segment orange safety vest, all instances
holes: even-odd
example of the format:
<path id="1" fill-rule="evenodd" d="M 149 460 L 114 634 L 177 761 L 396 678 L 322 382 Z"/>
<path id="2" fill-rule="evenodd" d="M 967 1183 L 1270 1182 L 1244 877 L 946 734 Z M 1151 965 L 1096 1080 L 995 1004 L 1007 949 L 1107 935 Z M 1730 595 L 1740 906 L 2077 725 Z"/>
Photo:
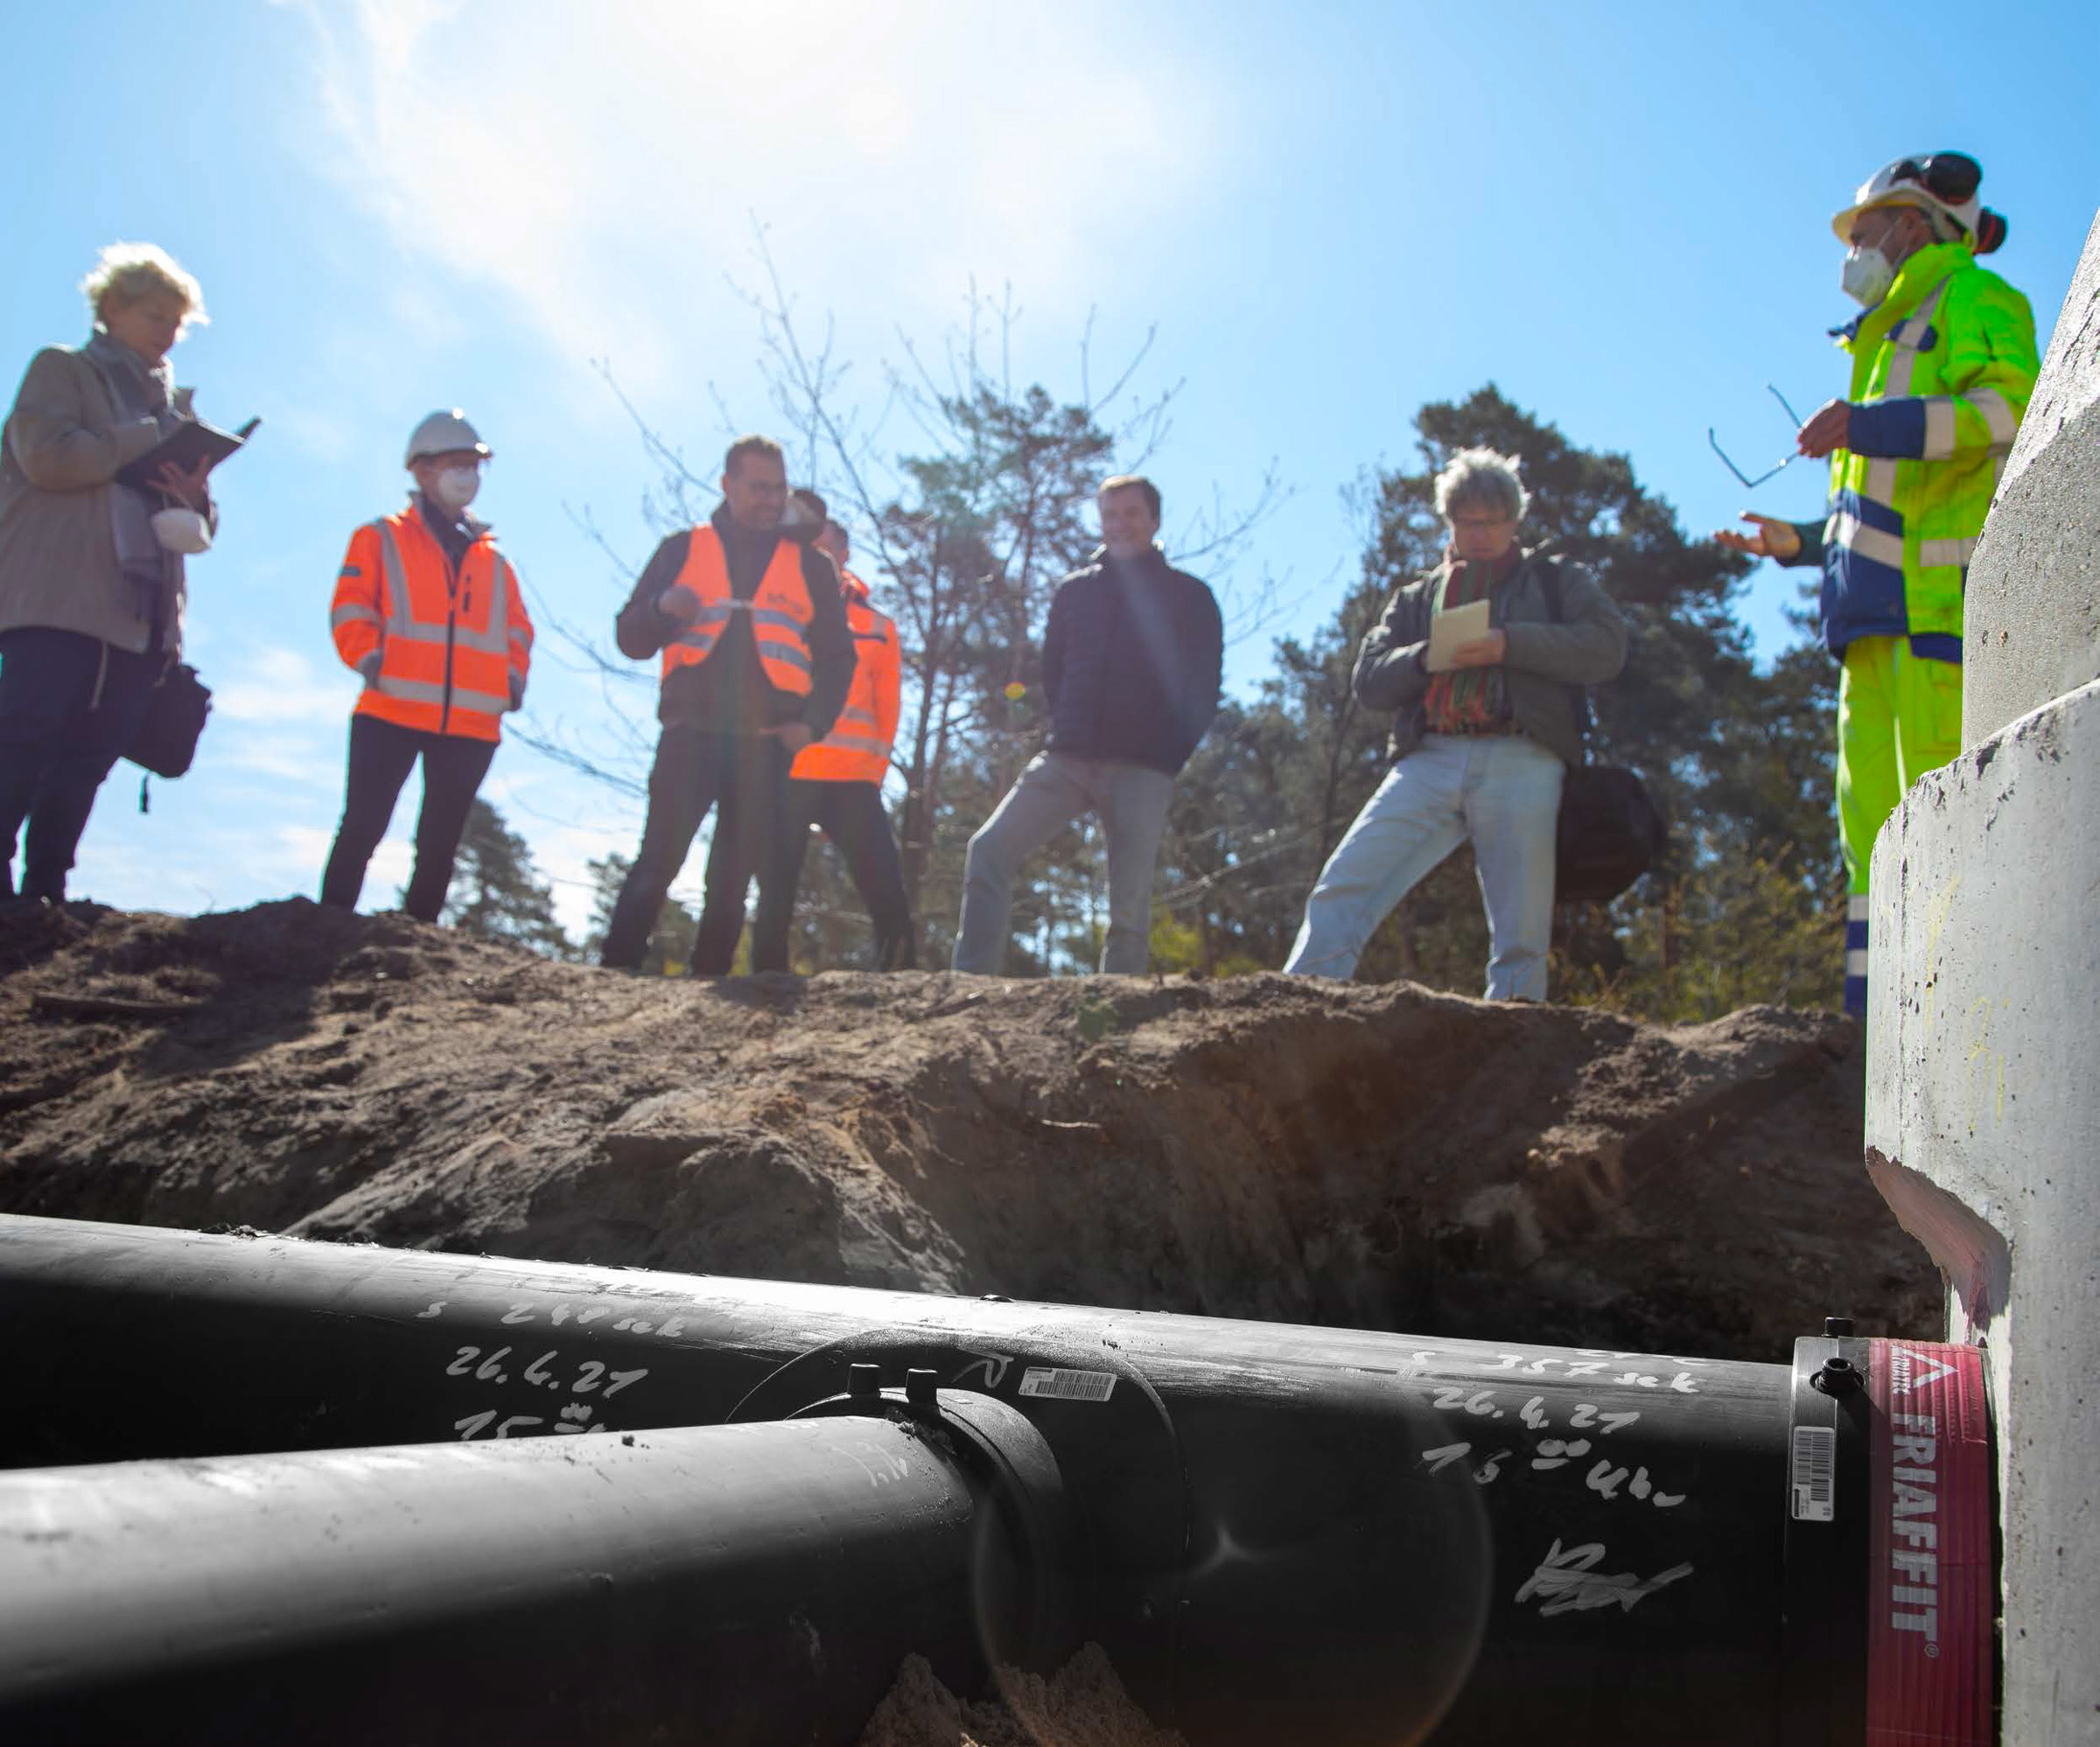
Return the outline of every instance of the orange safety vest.
<path id="1" fill-rule="evenodd" d="M 872 606 L 867 585 L 850 571 L 841 570 L 842 594 L 857 658 L 852 683 L 846 702 L 830 735 L 802 750 L 791 766 L 790 778 L 818 781 L 864 781 L 880 785 L 886 776 L 900 712 L 900 646 L 894 622 Z"/>
<path id="2" fill-rule="evenodd" d="M 761 667 L 774 689 L 796 696 L 808 696 L 813 688 L 813 663 L 806 635 L 815 611 L 802 572 L 800 546 L 781 537 L 752 599 L 735 599 L 720 537 L 711 526 L 701 523 L 693 529 L 685 563 L 672 586 L 690 591 L 702 604 L 697 619 L 683 626 L 662 651 L 662 677 L 667 681 L 677 667 L 704 662 L 737 612 L 749 613 Z"/>
<path id="3" fill-rule="evenodd" d="M 332 633 L 343 662 L 354 668 L 376 648 L 382 657 L 378 679 L 365 688 L 355 710 L 410 729 L 492 742 L 500 739 L 500 717 L 509 708 L 512 674 L 522 683 L 528 674 L 534 633 L 514 568 L 496 549 L 490 530 L 480 527 L 456 572 L 413 503 L 396 514 L 364 525 L 354 535 L 333 593 Z"/>

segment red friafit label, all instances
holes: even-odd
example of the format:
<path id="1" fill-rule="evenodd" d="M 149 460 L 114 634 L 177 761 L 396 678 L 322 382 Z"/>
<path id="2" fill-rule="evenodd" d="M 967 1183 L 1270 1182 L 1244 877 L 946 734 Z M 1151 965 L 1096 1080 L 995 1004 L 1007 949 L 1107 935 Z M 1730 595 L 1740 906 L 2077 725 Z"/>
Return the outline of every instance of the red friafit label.
<path id="1" fill-rule="evenodd" d="M 1992 1649 L 1996 1591 L 1992 1543 L 1991 1451 L 1981 1352 L 1966 1345 L 1877 1339 L 1871 1343 L 1872 1553 L 1869 1577 L 1868 1747 L 1983 1747 L 1992 1740 Z"/>

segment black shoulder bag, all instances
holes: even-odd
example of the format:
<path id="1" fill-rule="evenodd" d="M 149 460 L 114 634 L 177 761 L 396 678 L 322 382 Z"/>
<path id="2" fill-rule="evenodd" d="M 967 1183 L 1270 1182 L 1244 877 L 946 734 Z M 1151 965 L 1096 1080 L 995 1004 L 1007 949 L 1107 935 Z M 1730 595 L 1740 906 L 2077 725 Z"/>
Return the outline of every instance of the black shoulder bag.
<path id="1" fill-rule="evenodd" d="M 1607 902 L 1627 890 L 1657 862 L 1669 837 L 1665 821 L 1637 774 L 1628 769 L 1586 762 L 1592 713 L 1586 688 L 1573 687 L 1578 725 L 1583 737 L 1586 762 L 1566 772 L 1558 814 L 1556 863 L 1556 902 Z M 1542 580 L 1552 621 L 1565 622 L 1558 563 L 1544 560 Z"/>
<path id="2" fill-rule="evenodd" d="M 171 779 L 181 777 L 191 767 L 210 707 L 210 689 L 201 683 L 195 668 L 186 663 L 172 664 L 151 691 L 140 724 L 122 756 L 150 774 Z M 146 779 L 141 781 L 140 811 L 148 811 Z"/>

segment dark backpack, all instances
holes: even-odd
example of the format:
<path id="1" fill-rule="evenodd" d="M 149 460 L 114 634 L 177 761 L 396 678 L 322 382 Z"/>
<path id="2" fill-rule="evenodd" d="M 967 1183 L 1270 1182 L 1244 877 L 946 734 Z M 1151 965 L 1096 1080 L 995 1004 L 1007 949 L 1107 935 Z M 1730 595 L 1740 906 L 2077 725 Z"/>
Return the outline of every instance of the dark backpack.
<path id="1" fill-rule="evenodd" d="M 1668 841 L 1665 821 L 1635 772 L 1624 768 L 1586 763 L 1565 772 L 1558 823 L 1556 867 L 1556 902 L 1609 902 L 1656 865 Z M 1553 622 L 1564 621 L 1558 565 L 1547 560 L 1541 579 Z M 1586 688 L 1575 688 L 1577 720 L 1586 746 L 1592 716 Z"/>

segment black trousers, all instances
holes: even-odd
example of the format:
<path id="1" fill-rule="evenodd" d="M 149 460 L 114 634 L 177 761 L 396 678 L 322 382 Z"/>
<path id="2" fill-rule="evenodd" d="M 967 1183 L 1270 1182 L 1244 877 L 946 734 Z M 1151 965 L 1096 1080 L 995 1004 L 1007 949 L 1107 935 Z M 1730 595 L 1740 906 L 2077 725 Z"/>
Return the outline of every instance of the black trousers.
<path id="1" fill-rule="evenodd" d="M 369 860 L 386 832 L 401 791 L 419 755 L 423 760 L 424 790 L 415 838 L 415 861 L 402 905 L 408 915 L 435 923 L 444 904 L 468 811 L 496 751 L 496 743 L 413 730 L 359 713 L 351 719 L 344 813 L 323 877 L 320 903 L 344 909 L 356 908 Z"/>
<path id="2" fill-rule="evenodd" d="M 766 856 L 759 873 L 760 893 L 753 928 L 752 967 L 755 972 L 788 969 L 788 938 L 797 890 L 812 828 L 820 827 L 839 851 L 872 920 L 877 969 L 910 969 L 914 962 L 913 929 L 898 848 L 878 783 L 860 781 L 817 781 L 791 779 L 787 782 Z M 729 926 L 723 917 L 732 916 L 740 931 L 747 881 L 737 880 L 710 855 L 703 929 L 713 915 L 718 929 Z"/>
<path id="3" fill-rule="evenodd" d="M 0 898 L 15 896 L 12 867 L 18 839 L 27 825 L 21 894 L 60 902 L 99 787 L 137 730 L 165 663 L 158 654 L 132 654 L 83 633 L 51 627 L 20 627 L 0 633 Z"/>
<path id="4" fill-rule="evenodd" d="M 710 866 L 719 857 L 723 876 L 739 893 L 764 862 L 789 757 L 780 741 L 770 735 L 731 736 L 672 723 L 663 726 L 650 776 L 648 810 L 641 844 L 613 907 L 601 952 L 601 963 L 612 968 L 640 966 L 671 884 L 682 869 L 696 830 L 710 807 L 717 811 Z M 718 976 L 729 973 L 742 926 L 741 903 L 732 914 L 705 914 L 696 940 L 690 968 L 693 975 Z"/>

